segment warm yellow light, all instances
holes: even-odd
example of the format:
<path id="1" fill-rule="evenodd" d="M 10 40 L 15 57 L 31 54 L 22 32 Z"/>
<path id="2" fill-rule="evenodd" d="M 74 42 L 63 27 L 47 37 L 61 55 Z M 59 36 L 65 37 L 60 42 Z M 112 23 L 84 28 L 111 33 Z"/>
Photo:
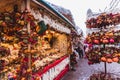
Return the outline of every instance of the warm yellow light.
<path id="1" fill-rule="evenodd" d="M 57 37 L 59 34 L 60 33 L 56 33 Z"/>
<path id="2" fill-rule="evenodd" d="M 50 32 L 54 34 L 56 32 L 52 31 Z"/>
<path id="3" fill-rule="evenodd" d="M 50 32 L 47 30 L 46 33 L 47 34 Z"/>
<path id="4" fill-rule="evenodd" d="M 52 33 L 54 34 L 56 32 L 53 31 Z"/>

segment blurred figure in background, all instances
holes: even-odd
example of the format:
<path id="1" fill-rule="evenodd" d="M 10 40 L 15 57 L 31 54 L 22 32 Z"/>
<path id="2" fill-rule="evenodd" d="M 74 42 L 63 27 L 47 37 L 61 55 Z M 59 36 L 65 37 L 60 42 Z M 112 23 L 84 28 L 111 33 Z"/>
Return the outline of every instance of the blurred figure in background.
<path id="1" fill-rule="evenodd" d="M 70 56 L 70 63 L 71 69 L 72 71 L 76 71 L 75 66 L 77 63 L 77 61 L 79 58 L 78 52 L 72 47 L 72 51 L 73 51 L 71 55 Z"/>
<path id="2" fill-rule="evenodd" d="M 70 56 L 70 61 L 71 69 L 72 71 L 76 71 L 75 66 L 76 63 L 77 65 L 76 57 L 76 53 L 74 51 Z"/>
<path id="3" fill-rule="evenodd" d="M 83 58 L 83 50 L 78 46 L 79 47 L 75 50 L 78 52 L 79 56 L 79 58 Z"/>

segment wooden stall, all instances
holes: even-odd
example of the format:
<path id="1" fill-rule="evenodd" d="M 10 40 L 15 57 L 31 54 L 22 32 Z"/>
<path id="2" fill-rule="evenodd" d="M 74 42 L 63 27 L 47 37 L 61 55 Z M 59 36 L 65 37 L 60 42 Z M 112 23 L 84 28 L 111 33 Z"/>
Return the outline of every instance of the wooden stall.
<path id="1" fill-rule="evenodd" d="M 1 0 L 0 3 L 0 79 L 6 80 L 10 79 L 17 80 L 60 80 L 60 79 L 69 69 L 69 54 L 71 54 L 71 38 L 70 34 L 71 32 L 71 28 L 73 28 L 73 24 L 67 19 L 62 15 L 51 7 L 47 2 L 38 0 L 8 0 L 10 1 Z"/>

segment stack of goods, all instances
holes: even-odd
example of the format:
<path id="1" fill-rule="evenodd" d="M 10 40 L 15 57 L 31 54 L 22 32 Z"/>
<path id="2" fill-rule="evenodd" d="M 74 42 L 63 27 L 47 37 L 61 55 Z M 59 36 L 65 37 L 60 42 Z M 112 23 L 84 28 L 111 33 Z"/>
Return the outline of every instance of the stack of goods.
<path id="1" fill-rule="evenodd" d="M 90 76 L 90 80 L 120 80 L 120 78 L 113 77 L 115 76 L 114 74 L 114 76 L 110 74 L 105 75 L 105 74 L 101 72 L 102 73 L 97 74 L 93 74 Z"/>
<path id="2" fill-rule="evenodd" d="M 120 31 L 119 26 L 115 26 L 118 25 L 120 23 L 119 16 L 120 18 L 120 14 L 108 14 L 105 13 L 101 14 L 97 17 L 96 18 L 92 18 L 86 22 L 87 27 L 90 32 L 90 34 L 89 32 L 86 38 L 85 43 L 89 45 L 89 49 L 86 51 L 86 55 L 89 61 L 88 63 L 91 64 L 96 63 L 100 63 L 101 61 L 110 63 L 114 62 L 118 62 L 118 63 L 120 62 L 119 57 L 120 59 L 120 47 L 119 45 L 120 41 L 119 36 L 120 38 Z"/>
<path id="3" fill-rule="evenodd" d="M 60 59 L 62 57 L 67 55 L 67 51 L 68 43 L 67 39 L 68 35 L 64 34 L 54 30 L 55 29 L 48 28 L 49 26 L 49 24 L 46 25 L 44 21 L 38 21 L 31 13 L 26 10 L 22 12 L 20 12 L 18 11 L 18 7 L 19 6 L 15 5 L 12 11 L 8 12 L 0 12 L 0 80 L 27 80 L 31 77 L 30 76 L 35 78 L 34 80 L 37 78 L 38 80 L 38 77 L 34 77 L 32 74 L 36 73 L 43 69 L 46 66 L 50 64 L 56 60 Z"/>
<path id="4" fill-rule="evenodd" d="M 98 18 L 91 18 L 87 20 L 86 25 L 87 28 L 100 28 L 104 27 L 105 29 L 107 26 L 114 25 L 118 25 L 120 22 L 120 14 L 119 13 L 115 14 L 109 13 L 103 13 L 98 16 L 96 17 Z"/>
<path id="5" fill-rule="evenodd" d="M 120 63 L 120 25 L 119 27 L 120 21 L 120 15 L 119 13 L 115 14 L 109 13 L 103 13 L 99 15 L 96 18 L 92 18 L 87 20 L 86 25 L 87 28 L 89 33 L 88 34 L 86 38 L 85 43 L 89 45 L 88 46 L 86 49 L 86 57 L 87 57 L 89 61 L 88 63 L 89 65 L 102 62 L 109 63 L 115 62 Z M 107 74 L 100 73 L 96 74 L 91 75 L 89 79 L 91 80 L 95 79 L 93 80 L 100 80 L 98 79 L 102 80 L 116 80 L 116 78 L 114 79 L 112 75 L 111 74 Z"/>
<path id="6" fill-rule="evenodd" d="M 48 66 L 59 59 L 66 55 L 63 51 L 62 49 L 62 53 L 59 48 L 60 48 L 61 44 L 62 43 L 60 42 L 65 42 L 66 43 L 64 46 L 62 47 L 66 47 L 66 44 L 67 44 L 66 42 L 67 41 L 64 41 L 60 38 L 64 38 L 60 36 L 62 36 L 62 35 L 54 31 L 47 30 L 44 36 L 39 36 L 38 39 L 38 43 L 36 47 L 37 51 L 36 53 L 32 55 L 32 60 L 33 58 L 32 63 L 32 70 L 33 74 L 35 74 L 39 72 L 43 73 L 42 72 L 42 71 L 44 68 L 44 67 Z M 65 34 L 64 37 L 66 37 Z"/>
<path id="7" fill-rule="evenodd" d="M 12 79 L 16 79 L 19 71 L 20 69 L 19 70 L 20 66 L 20 62 L 21 58 L 20 55 L 20 51 L 21 47 L 20 42 L 22 42 L 22 40 L 20 38 L 19 32 L 21 31 L 24 26 L 25 23 L 24 22 L 21 17 L 23 14 L 17 11 L 15 7 L 13 12 L 1 12 L 0 15 L 0 32 L 1 30 L 0 35 L 0 79 L 5 79 L 3 80 Z"/>
<path id="8" fill-rule="evenodd" d="M 20 12 L 18 11 L 18 7 L 16 4 L 13 9 L 13 11 L 9 12 L 1 12 L 0 15 L 0 47 L 0 79 L 3 80 L 3 79 L 6 80 L 8 79 L 13 80 L 17 79 L 17 80 L 24 75 L 29 74 L 30 71 L 28 67 L 28 61 L 24 59 L 27 57 L 28 57 L 28 52 L 31 53 L 35 52 L 33 46 L 35 46 L 37 42 L 37 33 L 40 30 L 37 22 L 31 14 L 26 12 Z M 30 28 L 31 34 L 29 34 L 28 28 L 27 24 L 30 23 Z M 32 44 L 31 49 L 32 50 L 28 51 L 28 44 Z"/>
<path id="9" fill-rule="evenodd" d="M 89 44 L 89 50 L 86 54 L 86 55 L 88 58 L 91 64 L 94 63 L 98 63 L 102 61 L 105 61 L 110 63 L 113 62 L 119 62 L 120 48 L 119 44 L 120 42 L 119 38 L 120 36 L 119 34 L 120 32 L 119 30 L 115 31 L 110 31 L 106 32 L 108 31 L 97 32 L 93 32 L 93 33 L 88 35 L 86 39 L 86 43 Z"/>

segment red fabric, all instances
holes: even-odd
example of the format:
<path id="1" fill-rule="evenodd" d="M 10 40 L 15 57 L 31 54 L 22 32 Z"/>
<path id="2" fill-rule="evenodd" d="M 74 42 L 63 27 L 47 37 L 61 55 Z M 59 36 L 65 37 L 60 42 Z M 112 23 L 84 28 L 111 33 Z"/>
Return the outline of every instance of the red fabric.
<path id="1" fill-rule="evenodd" d="M 44 67 L 43 72 L 44 74 L 46 72 L 51 68 L 55 66 L 65 59 L 66 58 L 68 57 L 66 56 L 62 58 L 58 60 L 57 60 L 51 64 L 47 65 L 49 66 Z"/>
<path id="2" fill-rule="evenodd" d="M 44 67 L 43 70 L 36 72 L 38 73 L 33 73 L 33 75 L 37 75 L 41 76 L 42 75 L 50 69 L 55 66 L 61 62 L 66 58 L 69 56 L 66 56 L 62 57 L 62 58 L 57 60 L 50 64 Z"/>
<path id="3" fill-rule="evenodd" d="M 61 79 L 69 70 L 69 65 L 67 65 L 63 71 L 62 70 L 60 74 L 59 72 L 59 75 L 53 80 L 61 80 Z"/>

